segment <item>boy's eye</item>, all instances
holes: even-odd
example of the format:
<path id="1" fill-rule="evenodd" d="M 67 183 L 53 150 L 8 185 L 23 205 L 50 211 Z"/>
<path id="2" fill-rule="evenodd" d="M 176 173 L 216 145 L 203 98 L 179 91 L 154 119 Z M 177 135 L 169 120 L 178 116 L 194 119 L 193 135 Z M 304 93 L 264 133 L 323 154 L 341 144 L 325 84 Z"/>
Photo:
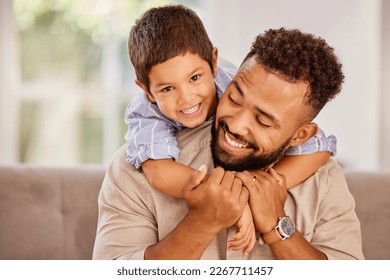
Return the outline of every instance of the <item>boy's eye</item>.
<path id="1" fill-rule="evenodd" d="M 173 86 L 168 86 L 164 88 L 160 91 L 164 92 L 168 92 L 173 90 Z"/>
<path id="2" fill-rule="evenodd" d="M 200 77 L 200 75 L 198 74 L 194 75 L 189 79 L 192 81 L 197 81 Z"/>

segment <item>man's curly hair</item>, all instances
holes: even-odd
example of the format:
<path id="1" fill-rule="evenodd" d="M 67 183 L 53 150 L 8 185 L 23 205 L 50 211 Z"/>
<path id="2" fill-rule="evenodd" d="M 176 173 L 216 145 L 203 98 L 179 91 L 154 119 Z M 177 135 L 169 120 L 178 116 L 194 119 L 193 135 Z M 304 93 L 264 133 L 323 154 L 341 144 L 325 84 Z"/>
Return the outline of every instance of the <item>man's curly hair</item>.
<path id="1" fill-rule="evenodd" d="M 343 68 L 334 52 L 333 48 L 328 45 L 325 40 L 312 34 L 304 33 L 296 29 L 291 29 L 282 28 L 278 29 L 271 29 L 256 37 L 249 52 L 244 61 L 254 56 L 257 62 L 263 66 L 265 70 L 279 76 L 284 79 L 290 82 L 303 82 L 308 84 L 309 88 L 304 101 L 305 105 L 310 105 L 312 109 L 308 116 L 312 121 L 315 117 L 328 101 L 332 99 L 340 92 L 344 78 L 341 68 Z"/>

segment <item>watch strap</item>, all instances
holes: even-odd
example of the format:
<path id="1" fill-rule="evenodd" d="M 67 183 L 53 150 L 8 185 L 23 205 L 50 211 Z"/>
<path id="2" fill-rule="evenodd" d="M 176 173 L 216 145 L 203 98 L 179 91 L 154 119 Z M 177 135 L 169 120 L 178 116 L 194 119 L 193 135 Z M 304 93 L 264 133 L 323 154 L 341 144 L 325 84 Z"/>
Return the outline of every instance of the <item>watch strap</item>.
<path id="1" fill-rule="evenodd" d="M 274 229 L 267 233 L 263 235 L 262 236 L 263 240 L 268 244 L 271 245 L 279 241 L 283 240 L 283 238 L 280 234 L 276 226 Z"/>

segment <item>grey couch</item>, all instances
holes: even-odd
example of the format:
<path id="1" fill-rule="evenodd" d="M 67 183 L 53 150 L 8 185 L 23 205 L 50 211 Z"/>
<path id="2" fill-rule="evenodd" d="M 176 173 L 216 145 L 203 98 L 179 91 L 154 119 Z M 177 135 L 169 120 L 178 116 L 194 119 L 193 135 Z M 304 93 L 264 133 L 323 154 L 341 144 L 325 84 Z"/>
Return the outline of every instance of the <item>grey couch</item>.
<path id="1" fill-rule="evenodd" d="M 91 259 L 96 229 L 98 211 L 97 204 L 98 193 L 105 173 L 105 168 L 100 166 L 58 167 L 54 168 L 25 166 L 0 166 L 0 259 Z M 350 189 L 356 200 L 356 212 L 361 222 L 363 241 L 363 249 L 366 259 L 390 259 L 390 173 L 365 173 L 351 172 L 346 174 Z"/>

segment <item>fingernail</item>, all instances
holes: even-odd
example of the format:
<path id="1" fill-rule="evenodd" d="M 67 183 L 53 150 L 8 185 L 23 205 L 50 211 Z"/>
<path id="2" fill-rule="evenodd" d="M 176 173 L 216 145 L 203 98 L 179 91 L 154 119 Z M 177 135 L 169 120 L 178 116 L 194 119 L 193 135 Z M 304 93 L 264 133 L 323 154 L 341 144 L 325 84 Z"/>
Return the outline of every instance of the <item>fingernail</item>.
<path id="1" fill-rule="evenodd" d="M 202 171 L 206 169 L 207 168 L 205 164 L 203 164 L 196 170 L 201 171 Z"/>

